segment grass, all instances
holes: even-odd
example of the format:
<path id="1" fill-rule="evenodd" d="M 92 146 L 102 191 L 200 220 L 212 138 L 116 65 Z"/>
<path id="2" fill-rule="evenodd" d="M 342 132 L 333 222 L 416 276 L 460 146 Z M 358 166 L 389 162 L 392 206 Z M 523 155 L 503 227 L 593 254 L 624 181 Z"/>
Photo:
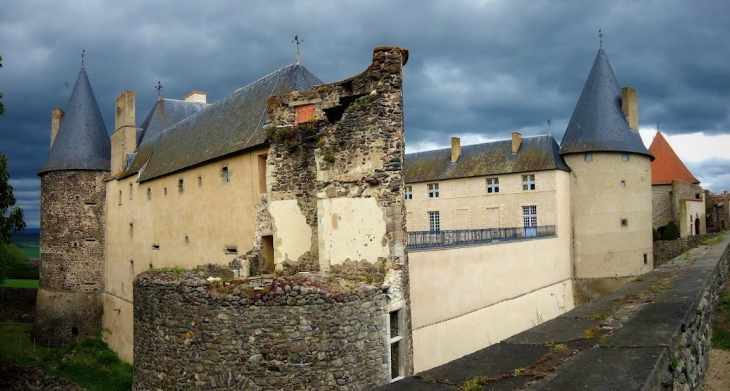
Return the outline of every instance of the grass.
<path id="1" fill-rule="evenodd" d="M 720 293 L 718 304 L 717 312 L 713 327 L 712 347 L 716 349 L 726 350 L 730 350 L 730 283 L 726 283 L 725 287 Z"/>
<path id="2" fill-rule="evenodd" d="M 90 337 L 57 349 L 34 345 L 30 338 L 30 331 L 33 325 L 0 324 L 0 361 L 7 362 L 16 361 L 27 366 L 39 366 L 50 375 L 68 379 L 92 391 L 127 391 L 131 388 L 133 377 L 133 369 L 131 365 L 121 361 L 116 353 L 111 350 L 101 339 Z"/>
<path id="3" fill-rule="evenodd" d="M 2 287 L 25 288 L 39 288 L 39 280 L 16 279 L 7 279 L 2 285 Z"/>

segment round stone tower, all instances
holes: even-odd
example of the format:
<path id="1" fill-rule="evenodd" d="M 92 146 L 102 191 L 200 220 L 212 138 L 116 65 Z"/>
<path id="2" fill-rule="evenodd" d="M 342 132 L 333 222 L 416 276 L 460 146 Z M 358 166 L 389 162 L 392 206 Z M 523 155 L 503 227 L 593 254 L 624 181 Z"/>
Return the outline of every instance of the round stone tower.
<path id="1" fill-rule="evenodd" d="M 651 164 L 653 157 L 643 144 L 638 132 L 638 122 L 635 91 L 630 88 L 620 88 L 604 50 L 600 48 L 596 57 L 561 143 L 560 152 L 571 169 L 571 210 L 573 222 L 573 265 L 577 302 L 584 302 L 593 296 L 607 292 L 629 279 L 652 269 L 652 209 Z"/>
<path id="2" fill-rule="evenodd" d="M 65 116 L 61 110 L 54 110 L 51 137 L 51 148 L 47 160 L 38 174 L 41 178 L 40 243 L 40 283 L 37 300 L 35 322 L 32 334 L 36 342 L 43 345 L 61 346 L 101 328 L 102 320 L 104 283 L 105 209 L 105 180 L 109 177 L 111 151 L 109 137 L 85 70 L 82 66 L 67 106 Z"/>

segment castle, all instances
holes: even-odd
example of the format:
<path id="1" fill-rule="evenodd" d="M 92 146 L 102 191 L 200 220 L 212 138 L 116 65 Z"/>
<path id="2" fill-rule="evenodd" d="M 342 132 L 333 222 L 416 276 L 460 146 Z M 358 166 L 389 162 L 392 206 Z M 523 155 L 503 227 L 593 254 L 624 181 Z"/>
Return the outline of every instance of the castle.
<path id="1" fill-rule="evenodd" d="M 235 270 L 237 277 L 318 274 L 382 287 L 383 292 L 353 294 L 363 307 L 377 309 L 357 326 L 370 329 L 354 347 L 375 371 L 366 378 L 341 377 L 362 387 L 381 384 L 458 358 L 553 317 L 652 269 L 652 157 L 639 138 L 636 90 L 620 88 L 603 49 L 599 49 L 560 146 L 552 136 L 523 137 L 513 132 L 511 140 L 463 147 L 455 137 L 449 149 L 405 155 L 402 97 L 402 68 L 409 55 L 404 48 L 375 48 L 373 62 L 363 74 L 326 85 L 299 63 L 282 68 L 209 105 L 203 92 L 191 92 L 185 100 L 159 99 L 138 127 L 133 91 L 123 92 L 116 101 L 115 129 L 109 139 L 85 70 L 81 70 L 65 112 L 53 110 L 50 153 L 41 171 L 41 275 L 34 335 L 40 342 L 61 345 L 103 327 L 112 332 L 104 337 L 122 359 L 135 363 L 137 376 L 158 377 L 139 389 L 172 375 L 149 364 L 165 352 L 159 335 L 176 334 L 191 344 L 201 332 L 194 326 L 154 319 L 172 308 L 189 311 L 173 302 L 193 292 L 183 287 L 162 298 L 152 279 L 135 280 L 146 270 L 214 264 Z M 322 310 L 316 300 L 293 301 L 291 305 L 313 306 L 306 324 L 321 322 Z M 312 382 L 338 387 L 340 379 L 312 373 Z M 299 356 L 270 365 L 285 373 L 283 361 L 294 372 Z M 229 305 L 210 309 L 223 320 L 233 317 Z M 263 314 L 245 297 L 239 313 Z M 330 310 L 350 314 L 348 304 L 332 299 Z M 310 351 L 311 360 L 337 361 L 337 357 Z M 167 358 L 178 365 L 188 359 L 177 354 Z M 278 299 L 271 298 L 270 314 L 277 313 Z M 251 335 L 251 351 L 260 342 Z M 302 341 L 288 340 L 282 344 L 297 345 Z"/>

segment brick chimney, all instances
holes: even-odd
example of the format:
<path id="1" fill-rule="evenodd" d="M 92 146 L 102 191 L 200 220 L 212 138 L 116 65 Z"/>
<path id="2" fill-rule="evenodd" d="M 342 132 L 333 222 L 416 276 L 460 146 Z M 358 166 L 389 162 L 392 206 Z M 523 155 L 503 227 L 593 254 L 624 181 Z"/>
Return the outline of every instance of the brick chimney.
<path id="1" fill-rule="evenodd" d="M 191 91 L 185 98 L 185 102 L 207 103 L 207 96 L 205 92 L 195 91 Z"/>
<path id="2" fill-rule="evenodd" d="M 518 152 L 522 142 L 522 137 L 520 133 L 516 132 L 512 132 L 512 154 L 516 154 Z"/>
<path id="3" fill-rule="evenodd" d="M 459 159 L 461 154 L 460 138 L 458 137 L 452 137 L 451 140 L 451 162 L 454 163 L 458 162 Z"/>
<path id="4" fill-rule="evenodd" d="M 60 109 L 53 109 L 52 112 L 51 135 L 51 148 L 54 142 L 62 120 L 64 115 L 64 111 Z"/>
<path id="5" fill-rule="evenodd" d="M 630 87 L 623 87 L 621 91 L 622 103 L 622 110 L 631 130 L 638 130 L 638 114 L 637 91 Z"/>

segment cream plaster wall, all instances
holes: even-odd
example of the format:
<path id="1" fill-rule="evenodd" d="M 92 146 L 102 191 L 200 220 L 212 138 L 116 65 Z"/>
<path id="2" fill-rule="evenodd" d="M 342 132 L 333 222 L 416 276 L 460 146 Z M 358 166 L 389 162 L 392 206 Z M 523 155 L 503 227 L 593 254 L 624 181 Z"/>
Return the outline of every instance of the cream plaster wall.
<path id="1" fill-rule="evenodd" d="M 310 250 L 312 238 L 312 229 L 307 223 L 304 215 L 298 205 L 297 200 L 279 200 L 270 202 L 269 211 L 271 215 L 274 235 L 274 261 L 278 269 L 281 269 L 281 264 L 286 260 L 297 261 L 301 255 Z"/>
<path id="2" fill-rule="evenodd" d="M 599 278 L 632 276 L 642 274 L 652 269 L 652 199 L 650 158 L 642 155 L 629 154 L 629 161 L 623 162 L 621 153 L 601 152 L 593 152 L 592 162 L 586 162 L 583 154 L 572 154 L 563 157 L 572 170 L 571 199 L 573 222 L 575 278 Z M 621 219 L 628 219 L 628 227 L 621 227 Z M 620 185 L 623 180 L 626 186 Z"/>
<path id="3" fill-rule="evenodd" d="M 680 233 L 680 237 L 683 237 L 695 235 L 695 220 L 699 218 L 700 224 L 699 234 L 706 234 L 706 217 L 704 197 L 704 193 L 702 193 L 702 199 L 684 199 L 680 200 L 680 223 L 679 227 Z"/>
<path id="4" fill-rule="evenodd" d="M 252 248 L 255 223 L 253 205 L 260 200 L 258 155 L 268 152 L 263 148 L 206 164 L 142 183 L 136 183 L 137 176 L 107 182 L 106 219 L 106 294 L 104 310 L 104 326 L 112 330 L 119 330 L 104 338 L 122 358 L 131 360 L 132 352 L 131 304 L 132 300 L 132 282 L 135 275 L 147 269 L 181 266 L 188 269 L 206 263 L 226 264 L 239 254 L 244 254 Z M 222 166 L 228 166 L 230 181 L 224 185 L 221 175 Z M 183 179 L 184 189 L 182 193 L 178 192 L 178 179 Z M 237 248 L 237 254 L 226 254 L 226 248 Z M 147 188 L 151 189 L 151 200 L 147 198 Z M 160 249 L 153 249 L 153 245 L 158 245 Z"/>
<path id="5" fill-rule="evenodd" d="M 376 263 L 379 257 L 387 258 L 390 254 L 385 237 L 386 231 L 385 212 L 378 206 L 375 198 L 332 198 L 330 199 L 321 199 L 317 201 L 319 219 L 318 223 L 320 268 L 324 271 L 328 271 L 330 266 L 340 264 L 347 259 L 355 261 L 366 260 L 371 263 Z"/>
<path id="6" fill-rule="evenodd" d="M 414 368 L 416 373 L 432 368 L 484 348 L 555 317 L 573 308 L 573 295 L 571 279 L 567 279 L 517 297 L 499 302 L 491 306 L 423 328 L 414 328 L 413 334 L 414 348 Z"/>
<path id="7" fill-rule="evenodd" d="M 441 230 L 493 228 L 506 227 L 522 227 L 522 206 L 536 205 L 538 214 L 537 225 L 556 225 L 556 179 L 560 174 L 567 175 L 564 171 L 550 170 L 546 171 L 453 179 L 430 182 L 406 183 L 412 190 L 413 198 L 406 201 L 406 207 L 409 214 L 408 227 L 409 231 L 429 231 L 429 211 L 440 211 Z M 535 174 L 536 191 L 522 191 L 522 174 Z M 499 193 L 487 193 L 486 178 L 499 178 Z M 428 183 L 439 183 L 439 198 L 428 198 Z"/>

